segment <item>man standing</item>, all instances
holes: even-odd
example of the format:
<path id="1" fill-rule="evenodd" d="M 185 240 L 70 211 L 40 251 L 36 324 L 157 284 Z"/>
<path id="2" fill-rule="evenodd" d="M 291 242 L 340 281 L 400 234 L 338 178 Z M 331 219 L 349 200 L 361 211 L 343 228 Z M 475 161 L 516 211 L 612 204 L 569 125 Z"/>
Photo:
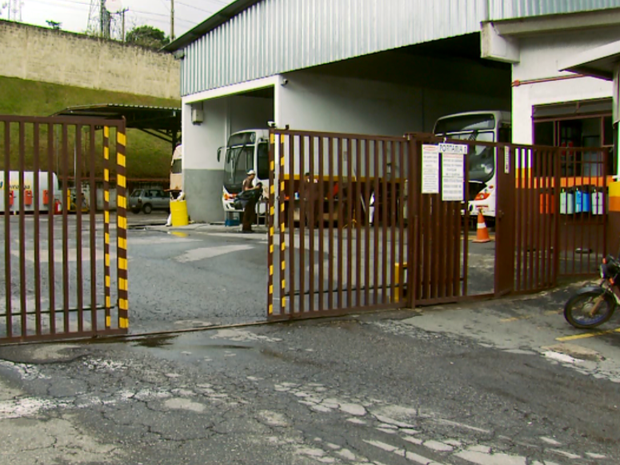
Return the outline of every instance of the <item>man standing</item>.
<path id="1" fill-rule="evenodd" d="M 252 225 L 256 217 L 256 204 L 260 195 L 259 190 L 263 188 L 260 185 L 254 186 L 254 181 L 256 174 L 254 170 L 248 170 L 247 176 L 242 185 L 242 193 L 247 200 L 243 213 L 242 230 L 243 233 L 253 233 Z"/>

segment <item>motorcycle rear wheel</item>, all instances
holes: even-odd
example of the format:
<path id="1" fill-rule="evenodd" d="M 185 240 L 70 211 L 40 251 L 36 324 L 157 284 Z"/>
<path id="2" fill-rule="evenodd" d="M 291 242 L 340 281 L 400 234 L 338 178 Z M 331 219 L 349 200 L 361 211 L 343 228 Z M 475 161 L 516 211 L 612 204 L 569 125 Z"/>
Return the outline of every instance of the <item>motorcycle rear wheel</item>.
<path id="1" fill-rule="evenodd" d="M 601 288 L 587 292 L 578 294 L 570 298 L 565 305 L 564 312 L 565 319 L 574 327 L 580 329 L 589 329 L 594 328 L 608 321 L 611 317 L 615 309 L 615 300 Z M 596 309 L 592 308 L 597 305 Z"/>

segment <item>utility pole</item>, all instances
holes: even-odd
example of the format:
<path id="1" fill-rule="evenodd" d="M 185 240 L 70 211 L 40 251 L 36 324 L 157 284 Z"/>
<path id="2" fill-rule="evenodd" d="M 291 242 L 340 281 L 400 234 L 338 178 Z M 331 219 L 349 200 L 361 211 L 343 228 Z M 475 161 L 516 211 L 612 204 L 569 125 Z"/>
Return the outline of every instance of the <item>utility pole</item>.
<path id="1" fill-rule="evenodd" d="M 121 33 L 121 41 L 124 42 L 125 42 L 125 14 L 128 10 L 128 8 L 125 8 L 119 12 L 121 15 L 122 20 Z"/>
<path id="2" fill-rule="evenodd" d="M 170 40 L 173 41 L 175 37 L 174 28 L 174 0 L 170 0 L 171 2 L 171 19 L 170 36 Z"/>

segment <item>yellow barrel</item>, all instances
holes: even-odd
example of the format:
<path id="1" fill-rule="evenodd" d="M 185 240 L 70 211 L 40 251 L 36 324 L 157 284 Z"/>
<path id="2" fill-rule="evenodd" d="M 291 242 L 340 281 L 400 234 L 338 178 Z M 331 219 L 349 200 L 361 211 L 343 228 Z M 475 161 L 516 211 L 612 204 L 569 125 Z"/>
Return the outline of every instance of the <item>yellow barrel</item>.
<path id="1" fill-rule="evenodd" d="M 188 218 L 187 205 L 185 200 L 178 201 L 170 201 L 171 218 L 172 226 L 174 227 L 181 226 L 185 226 L 189 224 Z"/>

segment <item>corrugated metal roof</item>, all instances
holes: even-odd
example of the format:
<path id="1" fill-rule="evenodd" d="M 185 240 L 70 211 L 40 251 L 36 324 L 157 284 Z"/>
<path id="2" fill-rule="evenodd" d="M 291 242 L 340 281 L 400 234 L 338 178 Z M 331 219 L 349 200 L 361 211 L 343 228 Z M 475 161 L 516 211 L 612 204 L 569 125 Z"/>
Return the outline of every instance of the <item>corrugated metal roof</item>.
<path id="1" fill-rule="evenodd" d="M 480 31 L 480 22 L 543 15 L 580 12 L 620 7 L 620 0 L 237 0 L 166 47 L 168 51 L 183 49 L 184 57 L 181 67 L 181 95 L 185 96 L 207 90 L 296 70 L 396 48 Z"/>
<path id="2" fill-rule="evenodd" d="M 536 16 L 582 12 L 592 11 L 604 9 L 620 7 L 620 0 L 489 0 L 489 15 L 491 20 L 497 20 L 521 18 Z"/>
<path id="3" fill-rule="evenodd" d="M 181 69 L 181 94 L 185 95 L 294 70 L 437 39 L 451 37 L 479 31 L 481 19 L 486 15 L 486 0 L 337 0 L 263 0 L 251 5 L 232 18 L 191 41 L 182 37 L 166 49 L 173 50 L 183 44 L 185 54 Z"/>

